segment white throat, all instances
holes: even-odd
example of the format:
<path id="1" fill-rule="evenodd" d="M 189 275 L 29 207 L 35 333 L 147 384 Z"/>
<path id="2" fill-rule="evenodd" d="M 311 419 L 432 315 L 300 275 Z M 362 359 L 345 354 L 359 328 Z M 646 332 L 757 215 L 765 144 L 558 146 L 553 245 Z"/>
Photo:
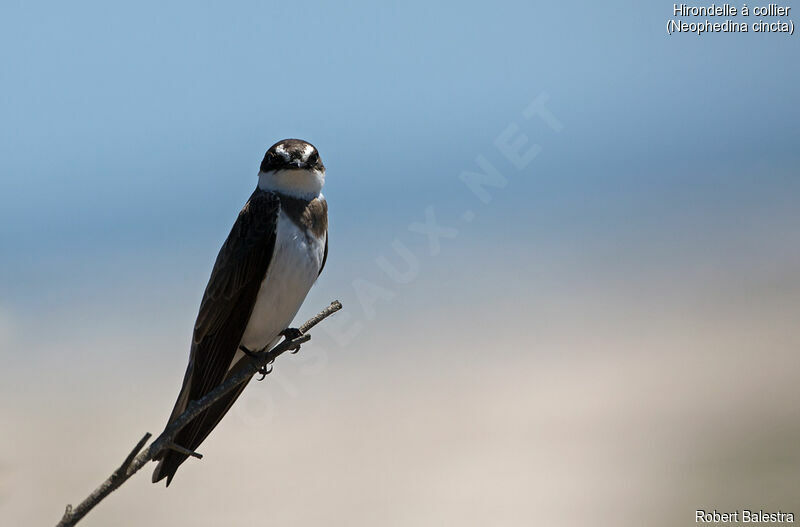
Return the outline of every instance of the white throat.
<path id="1" fill-rule="evenodd" d="M 324 183 L 325 173 L 317 170 L 295 169 L 280 170 L 267 172 L 259 171 L 259 177 L 258 188 L 265 191 L 272 191 L 281 193 L 290 196 L 303 199 L 313 199 L 319 196 Z"/>

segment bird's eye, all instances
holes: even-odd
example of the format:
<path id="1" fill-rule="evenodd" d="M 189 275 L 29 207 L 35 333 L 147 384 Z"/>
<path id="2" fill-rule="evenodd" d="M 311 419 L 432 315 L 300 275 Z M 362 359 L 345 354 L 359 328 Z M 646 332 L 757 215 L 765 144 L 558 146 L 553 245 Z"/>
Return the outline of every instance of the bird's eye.
<path id="1" fill-rule="evenodd" d="M 313 152 L 309 157 L 308 159 L 308 163 L 314 165 L 312 164 L 316 164 L 319 160 L 319 156 L 317 152 Z"/>

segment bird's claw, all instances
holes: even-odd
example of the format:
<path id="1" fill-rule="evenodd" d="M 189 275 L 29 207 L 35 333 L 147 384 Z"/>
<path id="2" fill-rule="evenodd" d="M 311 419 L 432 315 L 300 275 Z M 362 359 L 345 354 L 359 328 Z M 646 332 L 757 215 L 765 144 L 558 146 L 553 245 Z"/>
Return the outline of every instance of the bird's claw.
<path id="1" fill-rule="evenodd" d="M 268 374 L 272 372 L 273 366 L 273 361 L 271 361 L 265 365 L 257 370 L 257 373 L 261 374 L 261 378 L 257 379 L 259 381 L 263 381 Z"/>
<path id="2" fill-rule="evenodd" d="M 303 336 L 303 332 L 297 328 L 287 328 L 280 333 L 284 337 L 285 341 L 284 342 L 293 340 Z M 293 354 L 298 352 L 300 348 L 299 344 L 293 348 L 288 351 Z"/>
<path id="3" fill-rule="evenodd" d="M 273 366 L 273 361 L 270 362 L 256 370 L 257 373 L 262 374 L 258 381 L 262 381 L 272 370 Z M 259 354 L 263 352 L 264 350 L 255 351 L 251 350 L 244 346 L 240 344 L 239 348 L 244 354 L 252 359 L 256 359 L 259 358 Z"/>
<path id="4" fill-rule="evenodd" d="M 285 328 L 280 334 L 287 340 L 293 340 L 302 336 L 303 332 L 297 328 Z"/>
<path id="5" fill-rule="evenodd" d="M 285 341 L 291 341 L 300 337 L 303 336 L 303 332 L 296 328 L 287 328 L 280 332 L 280 335 L 284 337 Z M 256 351 L 251 350 L 241 344 L 239 348 L 244 354 L 252 359 L 256 359 L 259 358 L 260 353 L 264 352 L 267 348 Z M 261 376 L 257 381 L 262 381 L 272 370 L 274 360 L 257 369 L 257 371 Z M 299 344 L 295 348 L 290 350 L 291 353 L 296 353 L 299 349 Z"/>

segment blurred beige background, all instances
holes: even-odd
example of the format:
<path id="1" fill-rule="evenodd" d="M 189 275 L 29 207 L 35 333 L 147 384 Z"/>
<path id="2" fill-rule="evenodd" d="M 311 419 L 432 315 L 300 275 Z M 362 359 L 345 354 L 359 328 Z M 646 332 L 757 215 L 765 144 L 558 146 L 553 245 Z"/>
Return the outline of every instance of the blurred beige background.
<path id="1" fill-rule="evenodd" d="M 797 334 L 800 253 L 796 230 L 774 228 L 792 224 L 794 217 L 775 214 L 767 237 L 762 229 L 741 229 L 723 241 L 696 237 L 714 250 L 706 253 L 690 241 L 656 266 L 651 259 L 662 256 L 656 245 L 543 247 L 534 256 L 528 247 L 498 246 L 477 254 L 469 244 L 454 245 L 433 258 L 420 249 L 421 275 L 408 285 L 381 283 L 388 298 L 365 304 L 349 283 L 335 281 L 344 266 L 333 264 L 332 276 L 314 289 L 300 316 L 308 316 L 338 295 L 346 310 L 322 326 L 299 355 L 283 357 L 265 382 L 251 384 L 235 408 L 200 449 L 206 458 L 185 463 L 168 489 L 150 484 L 150 470 L 138 474 L 85 519 L 85 525 L 457 525 L 692 525 L 696 508 L 727 510 L 746 508 L 800 512 L 796 490 L 800 485 Z M 198 288 L 166 285 L 157 291 L 135 283 L 126 285 L 128 298 L 161 299 L 161 311 L 135 304 L 108 315 L 111 300 L 100 298 L 81 310 L 81 324 L 72 310 L 61 310 L 46 321 L 20 320 L 3 311 L 3 348 L 28 357 L 2 374 L 3 432 L 0 436 L 0 513 L 4 525 L 54 525 L 67 502 L 76 503 L 108 475 L 145 431 L 158 432 L 169 411 L 183 372 L 188 334 L 203 277 L 200 271 L 185 280 Z M 471 282 L 466 275 L 479 268 L 484 276 Z M 453 260 L 465 261 L 462 271 L 451 268 Z M 96 316 L 105 327 L 91 326 Z"/>

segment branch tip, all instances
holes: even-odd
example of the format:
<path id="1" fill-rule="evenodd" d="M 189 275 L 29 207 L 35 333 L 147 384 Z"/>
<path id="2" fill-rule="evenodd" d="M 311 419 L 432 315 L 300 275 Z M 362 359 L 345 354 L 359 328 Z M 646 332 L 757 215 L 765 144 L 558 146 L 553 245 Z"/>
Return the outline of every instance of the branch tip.
<path id="1" fill-rule="evenodd" d="M 128 455 L 121 465 L 118 470 L 121 472 L 125 471 L 130 465 L 133 461 L 139 452 L 140 452 L 152 435 L 148 431 L 143 437 L 136 445 L 133 449 Z"/>
<path id="2" fill-rule="evenodd" d="M 198 459 L 202 459 L 203 455 L 191 450 L 184 447 L 173 442 L 170 442 L 166 444 L 165 448 L 167 448 L 189 456 L 194 457 Z"/>

